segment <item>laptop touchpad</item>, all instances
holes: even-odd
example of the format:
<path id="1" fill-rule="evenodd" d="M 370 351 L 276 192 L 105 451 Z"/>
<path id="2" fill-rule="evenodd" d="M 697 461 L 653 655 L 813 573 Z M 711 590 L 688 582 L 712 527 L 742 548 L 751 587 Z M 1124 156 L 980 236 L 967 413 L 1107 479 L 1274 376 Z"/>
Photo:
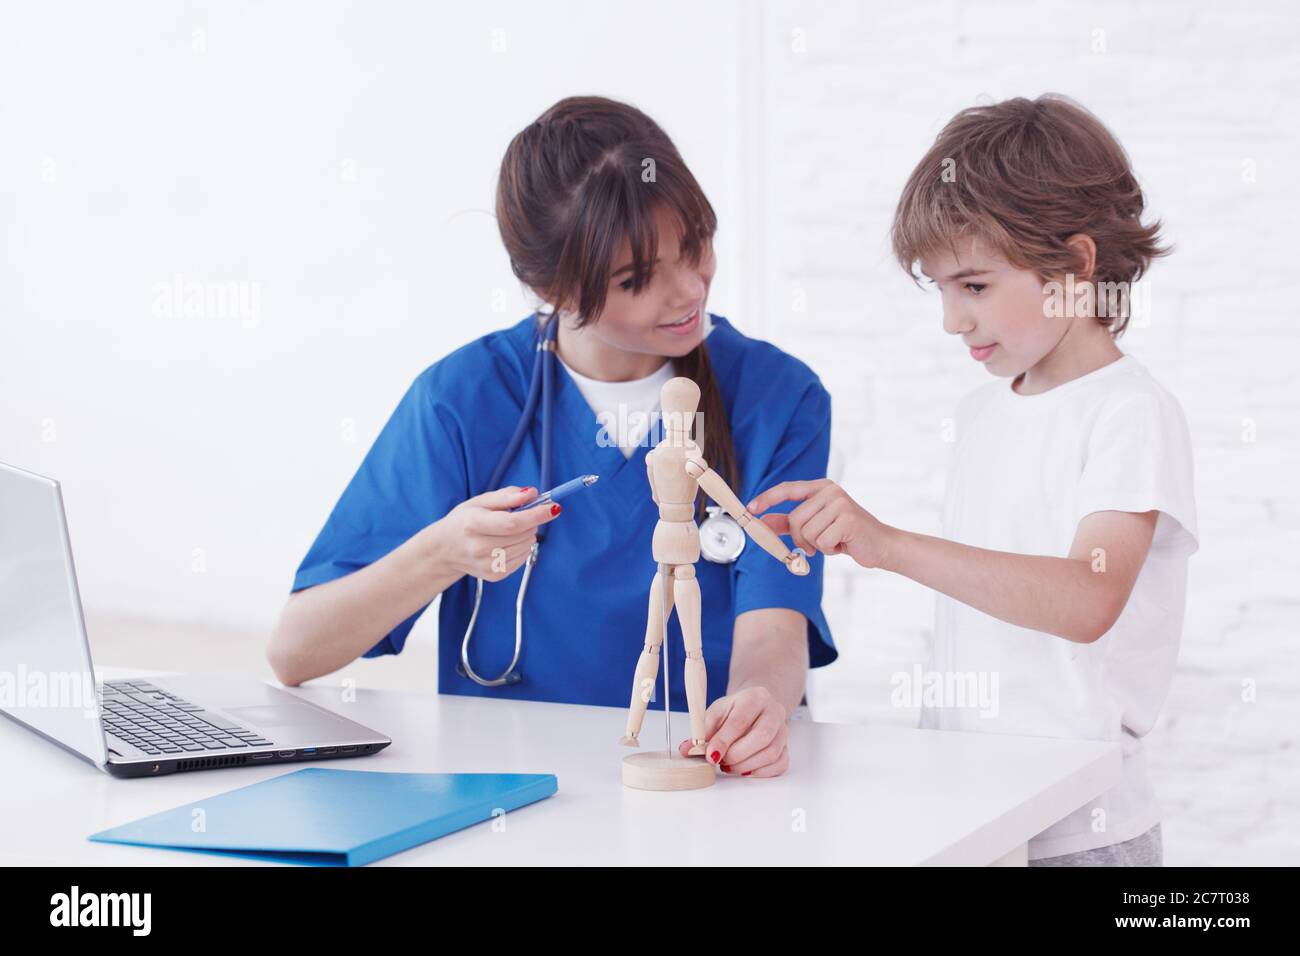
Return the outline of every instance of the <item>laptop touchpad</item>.
<path id="1" fill-rule="evenodd" d="M 234 719 L 261 727 L 301 728 L 319 724 L 325 716 L 318 710 L 304 705 L 288 704 L 228 708 L 224 711 Z"/>

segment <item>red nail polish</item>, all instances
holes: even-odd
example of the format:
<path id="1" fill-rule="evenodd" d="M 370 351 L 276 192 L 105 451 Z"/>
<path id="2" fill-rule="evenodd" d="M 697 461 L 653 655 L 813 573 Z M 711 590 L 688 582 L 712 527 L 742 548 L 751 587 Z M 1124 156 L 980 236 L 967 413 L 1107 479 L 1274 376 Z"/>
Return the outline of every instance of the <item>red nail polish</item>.
<path id="1" fill-rule="evenodd" d="M 711 753 L 710 758 L 715 764 L 719 763 L 720 759 L 720 752 L 715 750 Z"/>
<path id="2" fill-rule="evenodd" d="M 752 771 L 748 771 L 741 774 L 742 777 L 746 777 L 752 774 Z"/>
<path id="3" fill-rule="evenodd" d="M 721 765 L 721 768 L 724 773 L 731 773 L 731 768 L 727 765 Z"/>
<path id="4" fill-rule="evenodd" d="M 562 510 L 562 506 L 557 503 L 552 504 L 550 512 L 552 516 L 558 515 Z"/>

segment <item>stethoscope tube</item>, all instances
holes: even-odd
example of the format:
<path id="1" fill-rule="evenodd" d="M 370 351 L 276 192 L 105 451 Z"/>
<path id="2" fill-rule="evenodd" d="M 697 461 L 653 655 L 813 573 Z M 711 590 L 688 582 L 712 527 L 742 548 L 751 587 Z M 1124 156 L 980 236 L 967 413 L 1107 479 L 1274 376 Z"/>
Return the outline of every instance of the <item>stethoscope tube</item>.
<path id="1" fill-rule="evenodd" d="M 550 489 L 553 417 L 554 359 L 557 319 L 553 313 L 544 319 L 538 342 L 527 396 L 518 424 L 489 481 L 489 490 L 498 488 L 510 463 L 517 453 L 534 419 L 539 399 L 542 407 L 542 429 L 539 489 Z M 459 671 L 481 686 L 496 687 L 515 684 L 522 680 L 522 675 L 515 671 L 522 649 L 522 611 L 532 570 L 537 563 L 540 547 L 545 535 L 545 525 L 538 528 L 535 542 L 525 563 L 515 608 L 516 635 L 513 657 L 505 671 L 495 679 L 482 678 L 473 669 L 469 661 L 469 646 L 481 605 L 484 583 L 483 578 L 476 578 L 474 604 L 462 643 Z"/>

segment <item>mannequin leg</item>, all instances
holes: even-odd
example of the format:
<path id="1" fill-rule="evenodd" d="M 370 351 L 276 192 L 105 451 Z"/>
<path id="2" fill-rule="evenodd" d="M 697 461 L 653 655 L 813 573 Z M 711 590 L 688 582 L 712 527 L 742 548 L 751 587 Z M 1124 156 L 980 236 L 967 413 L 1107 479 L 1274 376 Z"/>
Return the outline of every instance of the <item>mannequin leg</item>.
<path id="1" fill-rule="evenodd" d="M 665 574 L 656 571 L 650 590 L 645 643 L 636 667 L 631 697 L 626 733 L 620 742 L 627 746 L 639 747 L 638 736 L 650 699 L 654 692 L 659 664 L 664 624 Z M 671 612 L 673 601 L 673 591 L 670 587 L 667 591 L 668 611 Z"/>
<path id="2" fill-rule="evenodd" d="M 693 565 L 678 565 L 673 568 L 674 582 L 673 591 L 686 652 L 685 682 L 691 727 L 691 745 L 687 755 L 703 755 L 705 751 L 705 714 L 707 706 L 706 668 L 702 652 L 700 590 Z"/>

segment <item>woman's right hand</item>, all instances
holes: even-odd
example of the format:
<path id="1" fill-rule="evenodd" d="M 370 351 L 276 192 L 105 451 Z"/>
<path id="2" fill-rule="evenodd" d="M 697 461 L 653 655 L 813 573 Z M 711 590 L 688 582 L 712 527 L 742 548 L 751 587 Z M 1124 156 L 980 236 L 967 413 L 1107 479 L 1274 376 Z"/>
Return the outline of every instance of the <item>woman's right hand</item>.
<path id="1" fill-rule="evenodd" d="M 467 500 L 454 508 L 443 518 L 427 527 L 432 539 L 434 561 L 460 576 L 466 574 L 492 582 L 500 581 L 522 566 L 536 540 L 536 528 L 560 515 L 562 508 L 559 504 L 543 505 L 513 514 L 508 510 L 523 505 L 537 496 L 536 488 L 511 486 L 482 494 Z"/>

